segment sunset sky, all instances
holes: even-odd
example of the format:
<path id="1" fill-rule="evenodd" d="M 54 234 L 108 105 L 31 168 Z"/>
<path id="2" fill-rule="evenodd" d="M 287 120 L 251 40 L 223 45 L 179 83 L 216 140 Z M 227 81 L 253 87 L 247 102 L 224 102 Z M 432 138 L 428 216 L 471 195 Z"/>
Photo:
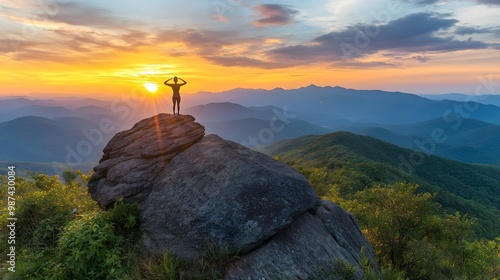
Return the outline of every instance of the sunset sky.
<path id="1" fill-rule="evenodd" d="M 160 83 L 176 74 L 189 82 L 183 90 L 187 93 L 202 91 L 218 92 L 238 87 L 249 88 L 296 88 L 313 84 L 321 86 L 340 86 L 358 89 L 377 89 L 429 94 L 458 92 L 473 93 L 481 78 L 500 82 L 500 0 L 296 0 L 247 0 L 205 0 L 183 1 L 157 0 L 106 1 L 90 0 L 0 0 L 0 71 L 1 95 L 70 94 L 111 98 L 143 87 L 145 83 L 159 83 L 161 92 L 167 92 L 167 88 Z"/>

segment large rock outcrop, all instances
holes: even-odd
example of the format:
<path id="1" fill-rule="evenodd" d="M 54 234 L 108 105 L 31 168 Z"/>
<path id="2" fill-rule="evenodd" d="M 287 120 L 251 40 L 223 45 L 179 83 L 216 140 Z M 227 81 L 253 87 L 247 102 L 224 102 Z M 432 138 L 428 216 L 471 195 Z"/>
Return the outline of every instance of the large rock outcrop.
<path id="1" fill-rule="evenodd" d="M 117 199 L 123 198 L 128 202 L 138 203 L 140 207 L 140 220 L 143 233 L 142 246 L 147 253 L 156 254 L 169 250 L 184 258 L 199 258 L 209 246 L 229 254 L 241 254 L 240 258 L 227 267 L 226 279 L 305 279 L 312 276 L 328 279 L 328 273 L 324 274 L 324 270 L 333 269 L 338 261 L 343 261 L 355 268 L 357 277 L 362 278 L 360 250 L 364 247 L 369 257 L 373 255 L 373 250 L 361 233 L 354 217 L 333 203 L 320 201 L 304 177 L 292 168 L 269 157 L 214 135 L 204 136 L 204 128 L 190 116 L 176 116 L 161 114 L 137 123 L 132 129 L 117 134 L 104 149 L 104 155 L 88 184 L 91 196 L 104 209 L 110 208 Z"/>

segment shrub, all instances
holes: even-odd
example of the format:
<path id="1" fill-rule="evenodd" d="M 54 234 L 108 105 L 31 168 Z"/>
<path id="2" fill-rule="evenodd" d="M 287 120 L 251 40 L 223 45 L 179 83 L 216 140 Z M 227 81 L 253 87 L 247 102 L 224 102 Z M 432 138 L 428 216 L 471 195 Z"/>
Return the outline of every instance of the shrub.
<path id="1" fill-rule="evenodd" d="M 170 279 L 174 280 L 195 279 L 216 280 L 222 278 L 224 270 L 229 263 L 239 258 L 238 253 L 229 253 L 226 246 L 221 245 L 216 248 L 213 244 L 208 244 L 207 248 L 203 256 L 195 260 L 189 259 L 183 259 L 168 251 L 164 251 L 162 255 L 149 257 L 145 259 L 141 259 L 137 261 L 132 272 L 127 279 L 134 280 L 155 280 Z"/>
<path id="2" fill-rule="evenodd" d="M 49 271 L 55 279 L 122 279 L 127 273 L 131 255 L 127 252 L 133 252 L 135 247 L 135 240 L 138 234 L 137 220 L 138 208 L 136 205 L 126 204 L 122 201 L 118 201 L 115 205 L 113 209 L 107 212 L 99 212 L 87 214 L 78 219 L 72 220 L 63 230 L 57 243 L 57 254 L 53 271 Z"/>
<path id="3" fill-rule="evenodd" d="M 16 251 L 17 255 L 16 272 L 5 276 L 8 279 L 121 279 L 131 270 L 132 265 L 131 261 L 138 255 L 135 244 L 139 233 L 137 220 L 138 210 L 137 206 L 118 201 L 110 211 L 105 212 L 101 211 L 90 197 L 85 184 L 89 177 L 77 171 L 75 172 L 66 172 L 66 184 L 60 183 L 58 176 L 49 176 L 38 173 L 29 173 L 27 178 L 16 178 L 16 218 L 20 221 L 16 225 Z M 1 212 L 1 225 L 3 228 L 8 213 L 3 206 Z M 6 249 L 6 243 L 1 243 L 2 257 L 2 264 Z M 5 231 L 0 231 L 0 236 L 4 240 Z M 0 183 L 6 179 L 0 176 Z"/>

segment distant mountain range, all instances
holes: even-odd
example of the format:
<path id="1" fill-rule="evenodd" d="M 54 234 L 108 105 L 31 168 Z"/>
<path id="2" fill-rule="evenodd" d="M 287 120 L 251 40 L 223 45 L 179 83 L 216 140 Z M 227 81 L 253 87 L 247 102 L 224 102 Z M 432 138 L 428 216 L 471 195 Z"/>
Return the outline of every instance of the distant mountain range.
<path id="1" fill-rule="evenodd" d="M 465 162 L 489 164 L 500 164 L 500 107 L 478 103 L 469 100 L 486 101 L 495 100 L 498 96 L 473 96 L 463 102 L 448 100 L 432 100 L 414 95 L 396 92 L 370 91 L 359 91 L 337 87 L 319 87 L 312 85 L 308 87 L 292 90 L 279 89 L 265 90 L 238 89 L 220 93 L 202 93 L 195 96 L 197 100 L 187 100 L 192 103 L 224 100 L 224 103 L 211 103 L 194 107 L 188 112 L 194 115 L 206 126 L 207 130 L 237 142 L 248 143 L 247 139 L 256 135 L 269 127 L 268 123 L 264 121 L 257 122 L 255 119 L 269 120 L 271 109 L 280 109 L 293 116 L 293 120 L 303 122 L 286 128 L 275 140 L 290 138 L 297 135 L 318 134 L 334 131 L 348 131 L 377 138 L 401 146 Z M 252 112 L 249 107 L 243 110 L 241 105 L 236 105 L 227 101 L 238 103 L 247 106 L 259 106 L 267 105 L 265 112 Z M 223 122 L 223 118 L 228 118 L 227 122 Z"/>
<path id="2" fill-rule="evenodd" d="M 478 102 L 483 104 L 499 106 L 500 108 L 500 95 L 494 95 L 488 94 L 484 95 L 480 94 L 476 95 L 458 94 L 439 94 L 435 95 L 419 95 L 421 96 L 428 99 L 435 100 L 449 100 L 463 102 L 467 102 L 471 101 Z"/>
<path id="3" fill-rule="evenodd" d="M 279 88 L 273 90 L 251 89 L 236 89 L 219 93 L 200 93 L 193 95 L 186 95 L 183 100 L 191 106 L 206 104 L 213 102 L 229 102 L 239 104 L 247 107 L 254 106 L 274 106 L 280 108 L 285 108 L 291 113 L 296 114 L 298 118 L 320 126 L 336 129 L 346 124 L 410 124 L 445 117 L 452 123 L 453 118 L 471 118 L 495 124 L 500 124 L 500 107 L 482 104 L 477 102 L 460 102 L 448 100 L 432 100 L 415 95 L 398 92 L 389 92 L 373 90 L 356 90 L 339 87 L 318 87 L 314 85 L 310 86 L 291 90 L 286 90 Z"/>
<path id="4" fill-rule="evenodd" d="M 222 137 L 239 143 L 247 146 L 256 147 L 271 143 L 280 140 L 293 138 L 305 135 L 329 133 L 329 129 L 298 119 L 294 115 L 290 115 L 284 110 L 274 106 L 256 107 L 246 107 L 233 103 L 226 102 L 222 103 L 212 103 L 192 107 L 185 110 L 186 113 L 192 115 L 201 123 L 206 127 L 207 134 L 216 134 Z"/>
<path id="5" fill-rule="evenodd" d="M 110 102 L 93 99 L 74 99 L 52 100 L 54 99 L 38 100 L 30 99 L 23 97 L 19 97 L 15 98 L 6 98 L 0 99 L 0 122 L 7 121 L 26 116 L 36 116 L 48 118 L 77 117 L 96 119 L 103 116 L 109 117 L 113 117 L 109 110 Z"/>
<path id="6" fill-rule="evenodd" d="M 206 105 L 200 105 L 188 108 L 182 112 L 196 117 L 198 121 L 205 122 L 222 122 L 253 118 L 265 120 L 270 120 L 274 116 L 273 109 L 279 109 L 273 106 L 263 107 L 265 108 L 259 107 L 250 108 L 237 104 L 228 102 L 218 103 L 213 103 L 213 102 Z"/>
<path id="7" fill-rule="evenodd" d="M 213 133 L 242 144 L 258 148 L 277 141 L 312 134 L 323 134 L 335 131 L 349 131 L 377 138 L 398 145 L 466 162 L 493 164 L 500 164 L 500 107 L 479 103 L 448 100 L 434 100 L 406 93 L 347 89 L 339 87 L 320 87 L 311 86 L 290 90 L 278 88 L 273 90 L 251 89 L 239 89 L 218 93 L 204 92 L 192 95 L 183 95 L 182 113 L 192 115 L 205 126 L 208 134 Z M 133 106 L 94 99 L 31 99 L 23 97 L 0 98 L 0 161 L 53 162 L 71 163 L 78 162 L 96 162 L 101 156 L 103 147 L 116 131 L 127 129 L 143 118 L 159 112 L 146 102 Z M 165 102 L 159 107 L 170 113 L 170 104 Z M 102 131 L 103 120 L 105 125 L 112 126 L 115 130 Z M 481 102 L 485 100 L 494 101 L 498 96 L 476 99 Z"/>
<path id="8" fill-rule="evenodd" d="M 0 123 L 0 145 L 2 149 L 0 152 L 0 161 L 55 162 L 65 162 L 74 163 L 86 161 L 98 162 L 100 154 L 105 145 L 117 131 L 110 133 L 96 132 L 99 125 L 92 121 L 80 118 L 72 117 L 68 117 L 49 119 L 49 118 L 30 116 L 25 116 L 13 120 Z"/>
<path id="9" fill-rule="evenodd" d="M 374 137 L 399 146 L 421 151 L 464 162 L 491 164 L 500 164 L 500 125 L 496 125 L 472 119 L 463 119 L 460 126 L 455 127 L 445 122 L 442 118 L 409 125 L 404 125 L 377 127 L 353 127 L 344 129 L 358 134 Z M 443 136 L 436 137 L 437 133 Z"/>

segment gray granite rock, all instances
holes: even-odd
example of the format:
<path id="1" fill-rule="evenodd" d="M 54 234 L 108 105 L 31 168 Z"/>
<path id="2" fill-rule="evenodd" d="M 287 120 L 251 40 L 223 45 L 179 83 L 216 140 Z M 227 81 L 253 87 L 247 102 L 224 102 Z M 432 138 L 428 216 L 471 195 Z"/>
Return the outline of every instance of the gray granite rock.
<path id="1" fill-rule="evenodd" d="M 107 209 L 119 198 L 125 198 L 128 202 L 141 203 L 149 194 L 157 176 L 163 171 L 170 160 L 176 155 L 202 139 L 205 134 L 204 127 L 194 121 L 193 117 L 184 115 L 174 116 L 167 114 L 160 114 L 138 122 L 132 129 L 118 133 L 112 138 L 104 149 L 104 154 L 99 164 L 93 168 L 95 172 L 88 183 L 89 192 L 102 208 Z"/>
<path id="2" fill-rule="evenodd" d="M 167 249 L 180 257 L 194 259 L 200 257 L 209 247 L 227 254 L 238 254 L 242 257 L 228 266 L 225 279 L 234 279 L 325 279 L 338 271 L 338 264 L 348 264 L 357 279 L 362 278 L 360 250 L 365 247 L 367 256 L 374 259 L 373 250 L 362 234 L 354 217 L 331 202 L 321 202 L 305 178 L 291 167 L 262 154 L 214 135 L 205 136 L 204 127 L 194 121 L 193 117 L 162 114 L 140 121 L 132 129 L 118 133 L 107 145 L 102 158 L 88 184 L 89 192 L 103 209 L 109 209 L 117 199 L 123 198 L 127 202 L 138 203 L 140 208 L 140 222 L 143 233 L 142 248 L 146 254 L 160 254 Z"/>
<path id="3" fill-rule="evenodd" d="M 374 251 L 359 229 L 356 219 L 352 215 L 336 205 L 328 201 L 324 201 L 321 205 L 301 215 L 288 227 L 283 231 L 277 234 L 262 246 L 229 265 L 225 275 L 225 280 L 248 279 L 364 279 L 363 266 L 360 253 L 362 248 L 368 258 L 375 260 Z"/>
<path id="4" fill-rule="evenodd" d="M 254 248 L 291 223 L 297 216 L 318 204 L 318 198 L 304 177 L 290 167 L 269 157 L 213 135 L 209 135 L 171 160 L 169 168 L 159 175 L 151 193 L 143 204 L 141 216 L 144 232 L 154 241 L 150 251 L 169 249 L 183 257 L 196 257 L 205 250 L 207 245 L 223 248 L 227 253 L 244 252 Z"/>

